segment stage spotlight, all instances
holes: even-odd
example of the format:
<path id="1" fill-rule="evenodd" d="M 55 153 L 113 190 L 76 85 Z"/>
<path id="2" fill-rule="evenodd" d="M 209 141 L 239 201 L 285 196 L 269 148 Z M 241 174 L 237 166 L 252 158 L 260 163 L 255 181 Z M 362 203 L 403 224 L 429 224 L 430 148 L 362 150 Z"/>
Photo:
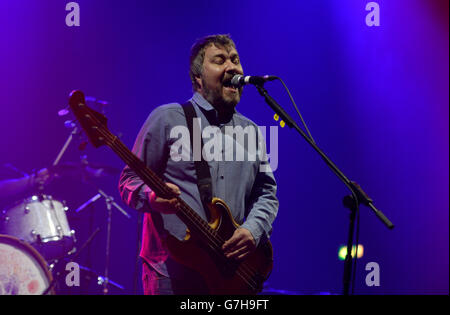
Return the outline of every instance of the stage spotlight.
<path id="1" fill-rule="evenodd" d="M 338 251 L 338 256 L 339 260 L 345 260 L 345 258 L 347 254 L 347 245 L 341 245 Z M 363 245 L 359 244 L 358 246 L 358 250 L 357 257 L 358 259 L 362 257 L 364 253 L 364 249 Z M 353 257 L 355 254 L 356 246 L 354 245 L 353 244 L 351 256 L 352 255 Z"/>

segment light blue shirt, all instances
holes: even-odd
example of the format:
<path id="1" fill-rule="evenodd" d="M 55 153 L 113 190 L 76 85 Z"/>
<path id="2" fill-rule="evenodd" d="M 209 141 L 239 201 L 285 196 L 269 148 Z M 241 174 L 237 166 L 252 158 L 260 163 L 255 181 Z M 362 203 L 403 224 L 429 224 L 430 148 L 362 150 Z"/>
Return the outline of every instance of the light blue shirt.
<path id="1" fill-rule="evenodd" d="M 211 176 L 213 196 L 222 199 L 227 203 L 236 222 L 251 232 L 257 244 L 263 239 L 268 239 L 272 230 L 272 224 L 276 216 L 279 204 L 276 195 L 276 182 L 268 162 L 261 158 L 266 150 L 265 145 L 260 149 L 264 152 L 253 159 L 236 160 L 230 161 L 224 158 L 225 150 L 220 151 L 223 158 L 208 161 Z M 158 107 L 150 114 L 138 135 L 132 151 L 145 162 L 147 166 L 159 175 L 167 182 L 177 185 L 180 189 L 181 193 L 180 197 L 206 221 L 206 215 L 202 205 L 198 189 L 196 173 L 189 141 L 185 144 L 184 150 L 191 158 L 179 160 L 174 149 L 174 145 L 179 138 L 173 136 L 173 128 L 183 126 L 187 128 L 184 112 L 180 104 L 173 103 Z M 148 200 L 150 189 L 143 182 L 127 165 L 121 175 L 119 183 L 119 190 L 124 201 L 131 207 L 137 210 L 152 213 L 153 222 L 162 237 L 168 232 L 181 240 L 185 235 L 187 226 L 174 214 L 163 214 L 152 212 Z M 236 126 L 257 128 L 256 124 L 237 112 L 234 113 L 230 121 L 222 124 L 217 121 L 217 112 L 211 104 L 202 97 L 199 93 L 195 93 L 191 101 L 200 120 L 202 129 L 208 126 L 217 126 L 221 132 L 222 144 L 226 144 L 224 131 L 227 126 Z M 241 143 L 237 143 L 237 136 L 233 141 L 234 148 L 246 146 Z M 203 137 L 204 146 L 212 139 Z M 265 167 L 267 171 L 259 171 Z M 232 157 L 236 158 L 236 151 Z"/>

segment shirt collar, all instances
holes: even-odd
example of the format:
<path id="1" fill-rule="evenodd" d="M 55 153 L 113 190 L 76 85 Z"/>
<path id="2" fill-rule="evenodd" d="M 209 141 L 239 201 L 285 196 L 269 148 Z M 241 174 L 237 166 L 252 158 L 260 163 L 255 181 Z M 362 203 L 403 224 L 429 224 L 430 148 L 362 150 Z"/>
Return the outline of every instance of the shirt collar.
<path id="1" fill-rule="evenodd" d="M 211 111 L 216 109 L 200 94 L 201 93 L 196 92 L 195 93 L 191 99 L 194 102 L 200 107 L 203 109 L 207 111 Z"/>
<path id="2" fill-rule="evenodd" d="M 222 125 L 227 123 L 223 122 L 219 122 L 218 112 L 217 111 L 200 93 L 197 92 L 196 91 L 190 101 L 193 102 L 200 107 L 200 108 L 204 113 L 208 120 L 212 123 L 218 125 Z M 232 117 L 230 117 L 230 122 L 232 119 Z M 236 113 L 236 111 L 233 112 Z"/>

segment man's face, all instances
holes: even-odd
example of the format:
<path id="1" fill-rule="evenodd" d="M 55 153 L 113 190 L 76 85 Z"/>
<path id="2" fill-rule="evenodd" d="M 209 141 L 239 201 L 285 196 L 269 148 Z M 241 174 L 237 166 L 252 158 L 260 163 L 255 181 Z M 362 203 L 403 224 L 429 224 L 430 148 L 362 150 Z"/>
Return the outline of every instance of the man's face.
<path id="1" fill-rule="evenodd" d="M 203 65 L 203 71 L 201 77 L 195 78 L 200 87 L 198 91 L 202 96 L 216 108 L 220 110 L 228 111 L 234 108 L 240 100 L 242 92 L 242 87 L 239 89 L 231 86 L 230 82 L 232 77 L 236 74 L 243 74 L 243 71 L 237 51 L 232 46 L 220 47 L 211 44 L 205 51 L 205 55 Z"/>

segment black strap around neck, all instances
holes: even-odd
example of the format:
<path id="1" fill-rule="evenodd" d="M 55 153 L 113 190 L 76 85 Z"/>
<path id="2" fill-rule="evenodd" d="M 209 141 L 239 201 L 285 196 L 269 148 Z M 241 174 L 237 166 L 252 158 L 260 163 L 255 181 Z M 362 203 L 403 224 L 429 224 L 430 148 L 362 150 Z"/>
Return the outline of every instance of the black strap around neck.
<path id="1" fill-rule="evenodd" d="M 208 163 L 203 159 L 203 155 L 201 151 L 199 161 L 194 161 L 196 171 L 197 179 L 197 184 L 202 202 L 204 207 L 207 214 L 209 213 L 207 206 L 212 200 L 212 184 L 210 172 Z M 193 145 L 193 119 L 197 117 L 193 104 L 190 101 L 182 105 L 190 134 L 190 143 L 192 155 L 194 158 Z M 203 140 L 201 136 L 201 132 L 200 130 L 201 148 L 203 150 Z"/>

